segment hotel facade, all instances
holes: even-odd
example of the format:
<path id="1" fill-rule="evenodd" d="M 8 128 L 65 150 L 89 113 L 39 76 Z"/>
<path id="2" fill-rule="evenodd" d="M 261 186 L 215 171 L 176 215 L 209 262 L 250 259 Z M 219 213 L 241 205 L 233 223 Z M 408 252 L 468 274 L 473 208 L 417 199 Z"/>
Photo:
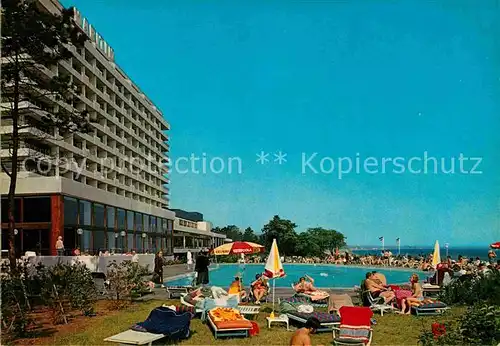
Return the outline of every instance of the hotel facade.
<path id="1" fill-rule="evenodd" d="M 81 252 L 94 253 L 106 250 L 121 252 L 134 250 L 138 252 L 154 252 L 162 248 L 167 256 L 174 254 L 174 229 L 177 224 L 181 229 L 183 222 L 169 208 L 167 169 L 169 146 L 167 133 L 170 127 L 161 112 L 115 63 L 113 50 L 81 14 L 74 8 L 74 19 L 89 38 L 83 48 L 72 48 L 73 57 L 56 65 L 40 67 L 40 73 L 48 78 L 55 76 L 68 76 L 76 88 L 77 96 L 72 106 L 80 111 L 87 111 L 95 121 L 90 133 L 61 137 L 57 130 L 47 129 L 39 119 L 45 112 L 57 112 L 58 108 L 70 106 L 49 98 L 23 101 L 20 106 L 22 129 L 19 153 L 20 169 L 17 180 L 15 218 L 16 224 L 16 249 L 19 255 L 31 250 L 43 255 L 55 255 L 55 241 L 61 235 L 66 249 L 80 248 Z M 7 167 L 10 163 L 10 138 L 12 123 L 8 116 L 10 107 L 8 100 L 2 99 L 2 117 L 0 132 L 2 145 L 0 158 Z M 9 180 L 6 174 L 0 173 L 0 192 L 2 196 L 2 250 L 8 249 L 7 198 Z M 45 10 L 59 14 L 63 8 L 57 0 L 36 0 Z M 208 228 L 199 238 L 212 237 Z M 207 228 L 202 220 L 200 227 Z"/>

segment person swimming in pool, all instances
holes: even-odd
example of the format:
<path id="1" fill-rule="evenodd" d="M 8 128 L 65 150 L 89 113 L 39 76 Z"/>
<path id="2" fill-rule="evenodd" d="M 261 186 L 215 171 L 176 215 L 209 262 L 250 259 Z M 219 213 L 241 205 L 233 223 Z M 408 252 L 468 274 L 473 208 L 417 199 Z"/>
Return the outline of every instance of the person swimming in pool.
<path id="1" fill-rule="evenodd" d="M 423 292 L 421 284 L 419 282 L 419 276 L 416 274 L 412 274 L 411 278 L 410 276 L 410 281 L 412 289 L 413 294 L 409 297 L 405 299 L 402 300 L 401 307 L 401 312 L 404 313 L 408 306 L 408 312 L 407 310 L 406 314 L 410 314 L 411 312 L 411 306 L 414 305 L 418 304 L 424 301 Z"/>

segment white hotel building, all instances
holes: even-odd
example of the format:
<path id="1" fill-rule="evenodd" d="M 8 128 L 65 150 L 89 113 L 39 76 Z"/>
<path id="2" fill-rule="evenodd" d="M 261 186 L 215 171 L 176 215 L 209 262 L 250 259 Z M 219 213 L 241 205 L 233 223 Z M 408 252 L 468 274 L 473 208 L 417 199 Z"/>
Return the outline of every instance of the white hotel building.
<path id="1" fill-rule="evenodd" d="M 80 248 L 82 252 L 94 253 L 104 250 L 152 252 L 162 248 L 166 255 L 174 254 L 174 225 L 182 229 L 183 234 L 189 234 L 182 222 L 169 207 L 167 168 L 169 146 L 167 133 L 169 126 L 162 113 L 114 62 L 114 51 L 75 8 L 74 13 L 76 21 L 89 38 L 82 49 L 73 49 L 74 57 L 55 66 L 44 66 L 39 71 L 48 78 L 57 75 L 69 76 L 76 87 L 78 96 L 73 106 L 79 111 L 86 110 L 96 120 L 89 134 L 76 134 L 63 138 L 55 131 L 45 128 L 38 119 L 40 114 L 69 106 L 47 98 L 40 102 L 23 101 L 21 105 L 22 123 L 29 126 L 23 129 L 19 157 L 22 162 L 18 178 L 16 194 L 16 248 L 20 254 L 30 250 L 46 255 L 55 253 L 55 241 L 62 235 L 66 249 Z M 12 132 L 12 124 L 8 116 L 9 103 L 2 99 L 2 117 L 0 133 L 2 145 L 0 158 L 4 164 L 9 165 L 9 137 Z M 9 184 L 8 176 L 0 173 L 0 192 L 2 196 L 2 249 L 7 247 L 7 211 L 6 196 Z M 210 239 L 205 245 L 211 245 L 219 242 L 220 235 L 216 235 L 201 223 L 201 229 L 193 228 L 191 233 L 197 238 Z M 47 10 L 59 14 L 63 7 L 57 0 L 37 0 Z"/>

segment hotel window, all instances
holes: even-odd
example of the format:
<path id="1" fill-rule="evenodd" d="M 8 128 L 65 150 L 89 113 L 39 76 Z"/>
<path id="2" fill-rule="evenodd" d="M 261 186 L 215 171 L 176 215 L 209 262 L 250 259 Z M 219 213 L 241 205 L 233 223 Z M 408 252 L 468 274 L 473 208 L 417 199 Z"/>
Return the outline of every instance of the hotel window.
<path id="1" fill-rule="evenodd" d="M 51 222 L 51 208 L 50 197 L 25 197 L 23 202 L 25 203 L 23 207 L 24 211 L 24 222 Z"/>
<path id="2" fill-rule="evenodd" d="M 117 239 L 114 232 L 109 232 L 108 230 L 107 235 L 107 246 L 108 250 L 113 250 L 117 248 Z"/>
<path id="3" fill-rule="evenodd" d="M 172 255 L 173 253 L 173 244 L 172 237 L 167 237 L 166 242 L 166 254 L 168 255 Z"/>
<path id="4" fill-rule="evenodd" d="M 135 231 L 138 232 L 142 232 L 143 230 L 143 214 L 135 212 Z"/>
<path id="5" fill-rule="evenodd" d="M 1 218 L 2 222 L 8 222 L 8 202 L 7 198 L 2 198 L 1 201 Z M 14 218 L 16 222 L 21 222 L 21 199 L 19 198 L 15 198 Z"/>
<path id="6" fill-rule="evenodd" d="M 134 230 L 134 212 L 130 211 L 127 211 L 127 230 L 132 231 Z"/>
<path id="7" fill-rule="evenodd" d="M 127 233 L 127 248 L 129 251 L 135 249 L 134 244 L 134 237 L 133 233 Z"/>
<path id="8" fill-rule="evenodd" d="M 125 228 L 125 210 L 121 209 L 117 209 L 117 229 L 120 230 L 124 230 Z"/>
<path id="9" fill-rule="evenodd" d="M 173 232 L 174 225 L 174 221 L 170 219 L 167 219 L 167 230 L 169 234 L 172 234 Z"/>
<path id="10" fill-rule="evenodd" d="M 64 199 L 64 224 L 67 226 L 76 226 L 78 223 L 78 203 L 77 199 L 65 196 Z"/>
<path id="11" fill-rule="evenodd" d="M 113 207 L 108 206 L 106 207 L 107 227 L 108 231 L 114 231 L 115 229 L 115 208 Z"/>
<path id="12" fill-rule="evenodd" d="M 120 251 L 121 252 L 125 252 L 125 243 L 126 239 L 125 236 L 121 236 L 121 234 L 120 233 L 117 239 L 116 237 L 116 247 L 117 251 L 114 252 Z"/>
<path id="13" fill-rule="evenodd" d="M 93 247 L 95 252 L 104 251 L 106 248 L 106 236 L 104 232 L 104 222 L 105 218 L 104 211 L 104 205 L 100 204 L 94 203 L 94 221 L 93 242 Z"/>
<path id="14" fill-rule="evenodd" d="M 157 230 L 157 218 L 153 216 L 150 216 L 150 231 L 154 233 L 158 232 L 160 230 Z"/>
<path id="15" fill-rule="evenodd" d="M 142 252 L 143 250 L 143 245 L 142 234 L 137 233 L 135 236 L 136 246 L 136 251 L 138 252 Z"/>
<path id="16" fill-rule="evenodd" d="M 144 214 L 143 218 L 144 232 L 149 232 L 150 230 L 150 216 L 145 214 Z"/>
<path id="17" fill-rule="evenodd" d="M 82 238 L 83 238 L 81 251 L 82 250 L 86 253 L 90 253 L 92 252 L 91 245 L 91 231 L 87 230 L 84 230 L 83 233 Z"/>
<path id="18" fill-rule="evenodd" d="M 94 225 L 95 227 L 100 229 L 104 229 L 104 205 L 100 204 L 94 203 Z"/>
<path id="19" fill-rule="evenodd" d="M 80 223 L 79 221 L 80 226 L 91 226 L 91 219 L 92 221 L 91 214 L 91 203 L 87 201 L 83 200 L 79 200 L 79 207 L 80 213 L 79 217 L 80 219 Z"/>

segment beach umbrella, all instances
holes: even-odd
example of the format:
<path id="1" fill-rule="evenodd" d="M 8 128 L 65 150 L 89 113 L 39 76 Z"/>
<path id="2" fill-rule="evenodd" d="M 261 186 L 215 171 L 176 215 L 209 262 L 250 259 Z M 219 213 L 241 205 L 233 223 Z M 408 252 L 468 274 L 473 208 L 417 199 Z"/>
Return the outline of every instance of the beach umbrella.
<path id="1" fill-rule="evenodd" d="M 493 243 L 489 246 L 493 249 L 500 249 L 500 242 L 496 242 L 494 243 Z"/>
<path id="2" fill-rule="evenodd" d="M 244 254 L 253 254 L 263 252 L 265 248 L 261 245 L 251 242 L 238 241 L 230 243 L 224 244 L 216 248 L 211 251 L 214 255 L 223 255 Z"/>
<path id="3" fill-rule="evenodd" d="M 434 252 L 432 258 L 432 266 L 436 267 L 439 263 L 441 263 L 440 251 L 439 242 L 436 240 L 434 248 Z"/>
<path id="4" fill-rule="evenodd" d="M 285 276 L 285 273 L 281 261 L 277 244 L 276 239 L 273 239 L 273 241 L 270 253 L 267 262 L 265 266 L 265 270 L 264 275 L 271 279 L 276 279 Z M 270 317 L 274 317 L 275 290 L 275 280 L 273 280 L 273 310 Z"/>

